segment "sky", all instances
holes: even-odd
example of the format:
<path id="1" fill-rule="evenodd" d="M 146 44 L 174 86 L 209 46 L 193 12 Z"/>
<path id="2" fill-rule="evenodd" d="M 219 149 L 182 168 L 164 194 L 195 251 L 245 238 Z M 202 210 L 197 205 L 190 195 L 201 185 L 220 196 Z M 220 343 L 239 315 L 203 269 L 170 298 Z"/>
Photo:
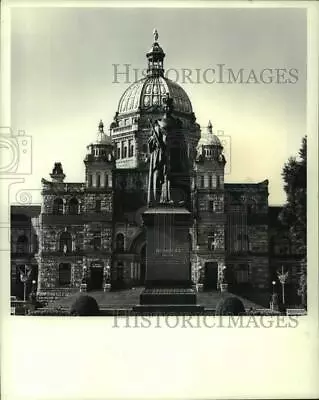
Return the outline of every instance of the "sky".
<path id="1" fill-rule="evenodd" d="M 306 14 L 304 9 L 200 9 L 58 8 L 12 8 L 11 33 L 11 125 L 14 131 L 23 130 L 32 138 L 32 174 L 27 176 L 24 186 L 33 191 L 33 202 L 40 202 L 40 180 L 48 177 L 56 160 L 62 162 L 67 182 L 84 181 L 84 158 L 87 145 L 95 140 L 100 118 L 108 126 L 112 121 L 121 95 L 128 86 L 124 76 L 118 76 L 118 83 L 114 82 L 114 63 L 123 72 L 127 63 L 131 72 L 130 81 L 134 81 L 133 67 L 140 71 L 146 67 L 146 53 L 152 45 L 154 27 L 159 31 L 159 42 L 166 54 L 164 68 L 177 70 L 179 75 L 177 81 L 189 95 L 198 123 L 204 128 L 211 119 L 214 131 L 223 131 L 232 148 L 225 182 L 258 182 L 269 178 L 269 204 L 283 204 L 285 200 L 281 175 L 283 165 L 291 155 L 297 154 L 302 138 L 306 133 Z M 245 81 L 252 69 L 255 73 L 259 83 L 208 83 L 212 77 L 208 72 L 204 80 L 204 70 L 215 68 L 222 63 L 236 74 L 242 68 Z M 298 77 L 291 83 L 279 83 L 276 79 L 270 84 L 260 83 L 259 73 L 265 68 L 295 70 Z M 183 83 L 181 68 L 200 70 L 198 81 Z M 176 81 L 176 72 L 167 76 Z"/>

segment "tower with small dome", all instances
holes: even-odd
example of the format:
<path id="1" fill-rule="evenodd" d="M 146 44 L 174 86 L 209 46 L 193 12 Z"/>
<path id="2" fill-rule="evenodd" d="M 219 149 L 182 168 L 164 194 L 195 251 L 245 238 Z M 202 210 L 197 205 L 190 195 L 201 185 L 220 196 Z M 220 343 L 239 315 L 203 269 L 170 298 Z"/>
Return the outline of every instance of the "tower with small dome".
<path id="1" fill-rule="evenodd" d="M 201 137 L 198 145 L 197 154 L 195 165 L 195 189 L 197 249 L 198 254 L 200 254 L 202 262 L 206 270 L 201 271 L 202 276 L 210 276 L 210 280 L 205 280 L 207 288 L 219 287 L 222 270 L 225 264 L 225 246 L 224 235 L 225 225 L 224 202 L 224 171 L 226 160 L 223 154 L 223 147 L 218 136 L 214 134 L 211 121 L 209 121 L 207 126 Z"/>

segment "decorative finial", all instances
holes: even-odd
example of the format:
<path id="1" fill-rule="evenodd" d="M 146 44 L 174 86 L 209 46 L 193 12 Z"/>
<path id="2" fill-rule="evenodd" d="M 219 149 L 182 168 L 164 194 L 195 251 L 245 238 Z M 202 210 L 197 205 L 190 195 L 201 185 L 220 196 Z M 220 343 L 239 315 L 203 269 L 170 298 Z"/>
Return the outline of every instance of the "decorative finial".
<path id="1" fill-rule="evenodd" d="M 104 133 L 104 125 L 102 120 L 101 119 L 98 127 L 99 128 L 99 132 Z"/>
<path id="2" fill-rule="evenodd" d="M 208 128 L 208 133 L 212 134 L 212 129 L 213 127 L 211 121 L 209 120 L 207 128 Z"/>
<path id="3" fill-rule="evenodd" d="M 154 42 L 157 42 L 159 37 L 157 29 L 155 29 L 153 30 Z"/>

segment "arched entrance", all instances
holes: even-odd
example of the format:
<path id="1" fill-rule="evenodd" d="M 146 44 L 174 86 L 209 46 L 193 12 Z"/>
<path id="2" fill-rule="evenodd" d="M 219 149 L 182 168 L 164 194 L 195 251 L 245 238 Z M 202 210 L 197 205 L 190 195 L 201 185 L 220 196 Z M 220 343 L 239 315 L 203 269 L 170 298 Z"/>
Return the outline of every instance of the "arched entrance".
<path id="1" fill-rule="evenodd" d="M 91 263 L 90 270 L 90 286 L 89 284 L 90 290 L 100 290 L 102 289 L 103 277 L 103 265 L 100 263 Z"/>
<path id="2" fill-rule="evenodd" d="M 218 274 L 218 263 L 216 262 L 205 262 L 205 266 L 204 269 L 205 273 L 204 278 L 204 289 L 207 290 L 216 290 L 217 288 Z"/>

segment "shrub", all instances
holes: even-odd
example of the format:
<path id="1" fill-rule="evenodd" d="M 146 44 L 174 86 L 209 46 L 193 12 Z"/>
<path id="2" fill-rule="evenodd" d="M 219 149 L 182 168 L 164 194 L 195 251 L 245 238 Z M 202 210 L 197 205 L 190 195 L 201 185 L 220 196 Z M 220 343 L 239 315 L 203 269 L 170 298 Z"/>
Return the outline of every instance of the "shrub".
<path id="1" fill-rule="evenodd" d="M 216 311 L 215 314 L 224 316 L 228 315 L 232 315 L 236 316 L 245 314 L 245 308 L 241 300 L 237 297 L 233 296 L 229 296 L 229 297 L 222 298 L 218 303 L 216 307 Z"/>
<path id="2" fill-rule="evenodd" d="M 97 302 L 93 297 L 86 295 L 81 295 L 76 298 L 71 307 L 71 309 L 70 314 L 76 316 L 96 316 L 100 314 L 99 309 L 98 303 Z"/>

